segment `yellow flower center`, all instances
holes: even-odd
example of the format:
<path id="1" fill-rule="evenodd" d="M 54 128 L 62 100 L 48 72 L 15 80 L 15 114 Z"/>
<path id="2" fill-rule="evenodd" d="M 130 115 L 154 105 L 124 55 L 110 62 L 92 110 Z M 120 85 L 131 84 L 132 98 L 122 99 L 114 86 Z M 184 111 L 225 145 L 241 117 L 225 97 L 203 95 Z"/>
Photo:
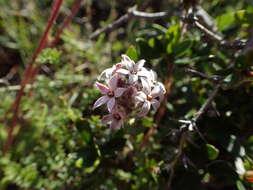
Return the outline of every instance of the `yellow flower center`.
<path id="1" fill-rule="evenodd" d="M 150 101 L 154 98 L 150 95 L 148 95 L 147 98 L 148 101 Z"/>
<path id="2" fill-rule="evenodd" d="M 112 97 L 114 96 L 114 92 L 113 91 L 109 91 L 107 94 L 107 96 Z"/>

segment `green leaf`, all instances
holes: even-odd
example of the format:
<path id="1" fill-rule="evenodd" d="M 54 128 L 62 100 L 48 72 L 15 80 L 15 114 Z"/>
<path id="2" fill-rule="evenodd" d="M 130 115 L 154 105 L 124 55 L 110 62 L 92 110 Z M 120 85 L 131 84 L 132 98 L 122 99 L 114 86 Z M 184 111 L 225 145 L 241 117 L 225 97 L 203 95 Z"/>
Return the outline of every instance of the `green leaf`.
<path id="1" fill-rule="evenodd" d="M 220 32 L 221 31 L 227 28 L 235 21 L 234 12 L 229 12 L 224 14 L 223 14 L 219 16 L 215 19 L 218 24 L 218 28 Z"/>
<path id="2" fill-rule="evenodd" d="M 138 45 L 140 53 L 140 58 L 149 59 L 159 58 L 160 56 L 160 54 L 158 54 L 154 53 L 152 46 L 151 48 L 147 41 L 142 38 L 138 38 L 136 41 Z"/>
<path id="3" fill-rule="evenodd" d="M 219 150 L 214 146 L 210 144 L 206 144 L 207 149 L 208 157 L 210 160 L 215 160 L 219 155 Z"/>
<path id="4" fill-rule="evenodd" d="M 164 27 L 158 24 L 152 24 L 152 28 L 154 28 L 157 32 L 161 34 L 165 34 L 167 31 L 168 30 Z"/>
<path id="5" fill-rule="evenodd" d="M 237 180 L 236 184 L 238 189 L 239 190 L 246 190 L 246 189 L 242 183 L 241 181 Z"/>
<path id="6" fill-rule="evenodd" d="M 134 46 L 130 46 L 127 51 L 126 54 L 128 56 L 133 60 L 136 61 L 138 61 L 138 56 L 136 48 Z"/>
<path id="7" fill-rule="evenodd" d="M 58 64 L 60 61 L 61 52 L 54 48 L 47 48 L 45 49 L 41 52 L 36 60 L 36 63 L 39 64 Z"/>
<path id="8" fill-rule="evenodd" d="M 166 34 L 165 37 L 167 42 L 167 46 L 166 50 L 168 54 L 171 54 L 173 51 L 174 45 L 177 44 L 180 38 L 180 26 L 178 24 L 174 24 L 176 25 L 173 25 L 168 29 Z"/>
<path id="9" fill-rule="evenodd" d="M 192 44 L 192 40 L 186 40 L 184 41 L 183 41 L 179 43 L 174 46 L 173 52 L 176 56 L 180 56 L 186 53 L 188 49 L 189 50 L 191 48 Z"/>
<path id="10" fill-rule="evenodd" d="M 83 158 L 78 158 L 80 159 L 76 160 L 75 165 L 77 168 L 82 168 L 83 164 Z"/>

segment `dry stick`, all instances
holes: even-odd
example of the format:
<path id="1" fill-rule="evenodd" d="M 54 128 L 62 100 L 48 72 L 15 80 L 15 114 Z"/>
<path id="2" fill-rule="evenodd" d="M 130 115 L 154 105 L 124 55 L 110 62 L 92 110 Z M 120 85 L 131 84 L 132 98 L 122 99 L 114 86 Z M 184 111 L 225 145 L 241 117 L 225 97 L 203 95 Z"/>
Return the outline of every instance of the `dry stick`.
<path id="1" fill-rule="evenodd" d="M 177 163 L 181 157 L 183 152 L 184 146 L 186 142 L 188 134 L 188 130 L 187 127 L 189 127 L 185 124 L 180 127 L 182 129 L 183 129 L 180 139 L 179 147 L 178 148 L 178 152 L 176 155 L 174 160 L 169 164 L 165 167 L 171 171 L 169 179 L 167 185 L 167 189 L 170 189 L 172 181 L 174 174 L 174 170 Z M 195 124 L 207 110 L 217 95 L 221 87 L 221 80 L 214 88 L 214 89 L 210 95 L 207 100 L 201 107 L 191 120 L 194 125 L 196 125 Z"/>
<path id="2" fill-rule="evenodd" d="M 49 32 L 57 17 L 60 8 L 62 4 L 63 0 L 54 0 L 52 7 L 52 11 L 45 30 L 33 55 L 30 62 L 29 61 L 28 67 L 25 72 L 24 76 L 21 82 L 21 86 L 16 96 L 16 98 L 10 110 L 7 112 L 5 118 L 11 110 L 13 113 L 13 115 L 11 119 L 10 118 L 9 126 L 7 130 L 7 138 L 4 144 L 3 149 L 3 153 L 5 153 L 9 148 L 12 143 L 13 139 L 13 132 L 16 125 L 17 125 L 18 115 L 20 104 L 26 86 L 29 82 L 32 74 L 33 72 L 33 64 L 35 61 L 38 55 L 45 46 L 47 41 L 47 37 Z M 8 120 L 8 118 L 5 119 Z"/>
<path id="3" fill-rule="evenodd" d="M 129 9 L 126 14 L 122 16 L 118 19 L 116 20 L 111 24 L 103 28 L 97 30 L 93 33 L 90 35 L 90 39 L 92 40 L 97 38 L 101 33 L 108 33 L 119 27 L 119 26 L 133 18 L 137 18 L 152 19 L 162 18 L 168 16 L 168 14 L 169 13 L 165 12 L 149 13 L 135 10 L 131 9 Z"/>

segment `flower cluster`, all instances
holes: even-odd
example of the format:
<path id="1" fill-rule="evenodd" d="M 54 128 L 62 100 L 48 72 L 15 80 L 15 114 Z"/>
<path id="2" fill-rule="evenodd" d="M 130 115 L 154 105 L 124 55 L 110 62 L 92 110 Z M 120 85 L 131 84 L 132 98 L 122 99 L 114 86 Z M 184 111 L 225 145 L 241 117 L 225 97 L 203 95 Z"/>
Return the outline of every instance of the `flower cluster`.
<path id="1" fill-rule="evenodd" d="M 106 104 L 109 114 L 103 117 L 102 122 L 109 123 L 111 128 L 115 129 L 119 129 L 123 124 L 125 118 L 131 114 L 136 113 L 140 116 L 146 116 L 152 106 L 154 110 L 158 109 L 165 93 L 165 89 L 163 84 L 156 81 L 157 77 L 156 73 L 152 70 L 149 70 L 144 67 L 145 60 L 141 60 L 136 63 L 127 56 L 122 54 L 121 62 L 115 65 L 111 68 L 104 70 L 100 76 L 98 80 L 105 80 L 106 85 L 96 81 L 96 86 L 100 91 L 103 95 L 94 103 L 93 109 L 94 109 L 104 104 Z"/>

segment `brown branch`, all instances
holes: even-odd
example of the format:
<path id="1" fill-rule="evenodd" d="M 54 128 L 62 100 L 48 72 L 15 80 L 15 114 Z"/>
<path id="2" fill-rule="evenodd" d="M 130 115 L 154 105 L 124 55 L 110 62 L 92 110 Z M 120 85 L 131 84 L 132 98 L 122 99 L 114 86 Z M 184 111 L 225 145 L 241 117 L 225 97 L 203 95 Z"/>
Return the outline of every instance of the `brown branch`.
<path id="1" fill-rule="evenodd" d="M 103 28 L 97 30 L 93 33 L 90 35 L 90 39 L 92 40 L 97 38 L 101 33 L 109 33 L 114 30 L 116 29 L 124 23 L 128 22 L 130 19 L 135 18 L 153 19 L 163 18 L 169 15 L 167 14 L 169 13 L 165 12 L 149 13 L 135 10 L 132 8 L 133 9 L 129 9 L 126 14 L 125 14 L 116 20 L 111 24 L 110 24 Z"/>

